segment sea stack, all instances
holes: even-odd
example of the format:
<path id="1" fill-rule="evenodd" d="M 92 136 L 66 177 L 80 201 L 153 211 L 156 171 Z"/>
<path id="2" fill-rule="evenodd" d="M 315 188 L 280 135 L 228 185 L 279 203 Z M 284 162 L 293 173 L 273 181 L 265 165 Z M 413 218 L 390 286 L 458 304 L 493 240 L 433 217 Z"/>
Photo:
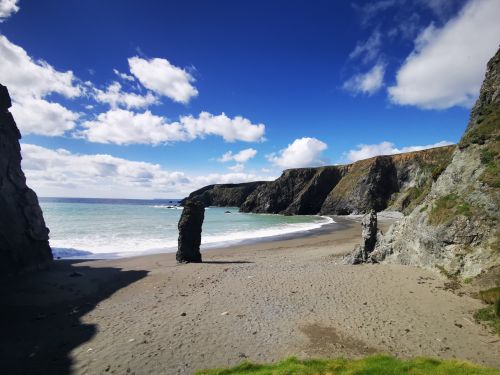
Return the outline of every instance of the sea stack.
<path id="1" fill-rule="evenodd" d="M 21 136 L 13 117 L 9 110 L 11 106 L 11 100 L 7 88 L 0 84 L 0 274 L 6 275 L 14 274 L 25 270 L 41 268 L 49 263 L 53 259 L 48 240 L 49 231 L 46 226 L 37 196 L 34 191 L 27 187 L 25 176 L 21 168 L 21 156 L 19 140 Z"/>
<path id="2" fill-rule="evenodd" d="M 176 260 L 180 263 L 198 263 L 202 262 L 200 250 L 202 226 L 204 218 L 204 212 L 205 208 L 203 203 L 198 200 L 186 200 L 183 204 L 184 209 L 183 210 L 178 225 L 179 232 L 178 243 L 178 250 L 176 254 Z"/>
<path id="3" fill-rule="evenodd" d="M 347 264 L 358 264 L 367 262 L 369 258 L 375 247 L 377 238 L 377 215 L 374 209 L 370 211 L 370 212 L 363 216 L 361 223 L 362 229 L 362 244 L 357 246 L 352 253 L 347 256 L 344 261 Z"/>

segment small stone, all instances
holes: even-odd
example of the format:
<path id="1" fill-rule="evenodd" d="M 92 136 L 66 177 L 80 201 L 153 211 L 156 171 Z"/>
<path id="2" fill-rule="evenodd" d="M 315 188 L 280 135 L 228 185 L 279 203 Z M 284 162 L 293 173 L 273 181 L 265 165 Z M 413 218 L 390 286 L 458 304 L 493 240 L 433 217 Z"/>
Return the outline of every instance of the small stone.
<path id="1" fill-rule="evenodd" d="M 229 315 L 229 312 L 227 311 L 221 313 L 222 316 Z"/>
<path id="2" fill-rule="evenodd" d="M 186 316 L 187 314 L 184 312 L 179 315 L 183 316 Z"/>
<path id="3" fill-rule="evenodd" d="M 136 339 L 132 338 L 127 341 L 130 343 L 136 341 L 134 340 Z"/>

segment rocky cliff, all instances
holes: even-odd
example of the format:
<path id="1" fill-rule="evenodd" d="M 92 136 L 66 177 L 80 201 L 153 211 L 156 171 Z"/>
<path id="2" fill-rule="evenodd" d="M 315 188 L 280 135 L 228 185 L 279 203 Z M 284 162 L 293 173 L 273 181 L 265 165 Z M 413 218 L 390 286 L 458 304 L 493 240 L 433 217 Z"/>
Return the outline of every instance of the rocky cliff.
<path id="1" fill-rule="evenodd" d="M 256 181 L 258 182 L 254 182 L 235 184 L 219 184 L 209 185 L 193 192 L 186 198 L 181 201 L 180 204 L 184 205 L 186 201 L 195 198 L 200 201 L 206 206 L 236 207 L 240 207 L 248 196 L 259 186 L 266 182 Z"/>
<path id="2" fill-rule="evenodd" d="M 500 49 L 488 64 L 486 75 L 479 97 L 472 111 L 466 131 L 453 155 L 452 161 L 431 186 L 427 195 L 418 203 L 407 217 L 391 227 L 387 234 L 381 237 L 372 256 L 374 260 L 437 268 L 449 275 L 469 277 L 500 266 L 499 225 L 500 212 L 498 207 L 500 197 Z"/>
<path id="3" fill-rule="evenodd" d="M 436 174 L 446 166 L 450 159 L 455 146 L 448 146 L 429 150 L 397 155 L 375 157 L 347 165 L 312 168 L 293 169 L 287 170 L 275 181 L 262 185 L 249 195 L 241 207 L 244 212 L 295 214 L 359 214 L 368 212 L 372 209 L 379 211 L 389 207 L 396 210 L 403 210 L 421 197 L 417 192 L 424 191 Z"/>
<path id="4" fill-rule="evenodd" d="M 26 180 L 21 167 L 21 157 L 19 140 L 21 136 L 14 120 L 8 109 L 12 104 L 6 87 L 0 84 L 0 274 L 5 275 L 12 274 L 23 270 L 41 268 L 53 259 L 48 240 L 49 231 L 46 227 L 36 194 L 26 186 Z"/>
<path id="5" fill-rule="evenodd" d="M 238 206 L 242 212 L 293 214 L 335 214 L 366 213 L 373 209 L 379 211 L 387 208 L 407 212 L 419 203 L 428 192 L 432 183 L 450 162 L 455 146 L 448 146 L 398 155 L 375 157 L 347 165 L 292 169 L 286 170 L 276 181 L 226 185 L 210 185 L 190 194 L 189 198 L 201 199 L 206 205 L 227 206 Z"/>

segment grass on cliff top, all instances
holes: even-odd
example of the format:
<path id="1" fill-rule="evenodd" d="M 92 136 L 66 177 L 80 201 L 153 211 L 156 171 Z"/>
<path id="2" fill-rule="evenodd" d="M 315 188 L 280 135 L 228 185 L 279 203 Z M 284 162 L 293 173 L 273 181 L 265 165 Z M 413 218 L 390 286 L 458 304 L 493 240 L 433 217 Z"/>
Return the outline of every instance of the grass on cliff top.
<path id="1" fill-rule="evenodd" d="M 417 358 L 410 360 L 401 360 L 385 355 L 376 355 L 357 360 L 337 359 L 303 360 L 292 357 L 276 364 L 258 364 L 246 362 L 232 368 L 204 370 L 196 372 L 197 375 L 236 375 L 240 374 L 267 375 L 348 375 L 362 374 L 379 375 L 405 374 L 422 375 L 431 374 L 435 375 L 462 374 L 473 375 L 500 374 L 499 370 L 477 366 L 467 362 L 452 360 L 441 360 L 426 358 Z"/>
<path id="2" fill-rule="evenodd" d="M 446 223 L 452 221 L 456 217 L 460 215 L 467 217 L 471 217 L 473 214 L 473 207 L 459 197 L 455 194 L 448 194 L 448 195 L 441 197 L 437 199 L 433 206 L 429 215 L 429 223 L 435 225 Z"/>

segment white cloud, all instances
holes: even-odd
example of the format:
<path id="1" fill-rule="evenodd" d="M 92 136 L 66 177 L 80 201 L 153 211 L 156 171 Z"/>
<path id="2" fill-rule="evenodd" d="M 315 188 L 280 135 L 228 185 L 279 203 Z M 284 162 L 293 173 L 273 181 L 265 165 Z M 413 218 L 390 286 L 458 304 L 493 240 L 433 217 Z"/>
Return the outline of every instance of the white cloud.
<path id="1" fill-rule="evenodd" d="M 99 143 L 132 144 L 151 144 L 155 145 L 168 142 L 183 141 L 188 141 L 211 135 L 221 136 L 225 140 L 229 142 L 238 141 L 254 142 L 263 140 L 265 129 L 263 124 L 253 124 L 247 119 L 237 116 L 232 119 L 223 114 L 217 116 L 202 111 L 198 117 L 188 116 L 183 116 L 176 122 L 168 123 L 163 117 L 154 115 L 149 110 L 142 113 L 136 113 L 121 109 L 113 109 L 107 112 L 99 114 L 95 120 L 87 121 L 82 124 L 85 129 L 77 133 L 90 141 Z"/>
<path id="2" fill-rule="evenodd" d="M 223 162 L 235 161 L 238 163 L 244 163 L 251 159 L 252 158 L 257 154 L 257 150 L 256 150 L 252 148 L 248 148 L 248 149 L 241 150 L 240 152 L 234 154 L 231 150 L 223 154 L 221 158 L 218 159 L 218 161 Z"/>
<path id="3" fill-rule="evenodd" d="M 430 24 L 415 40 L 415 48 L 397 73 L 396 84 L 388 89 L 391 101 L 400 105 L 413 105 L 425 109 L 443 109 L 455 106 L 471 107 L 478 94 L 487 62 L 496 51 L 500 40 L 500 23 L 498 19 L 500 12 L 500 0 L 471 0 L 456 17 L 447 22 L 442 28 L 437 28 Z"/>
<path id="4" fill-rule="evenodd" d="M 135 78 L 132 76 L 125 73 L 123 73 L 117 70 L 118 69 L 113 69 L 113 71 L 115 74 L 116 75 L 122 79 L 125 80 L 132 82 L 135 81 Z"/>
<path id="5" fill-rule="evenodd" d="M 381 46 L 381 33 L 376 29 L 369 38 L 364 42 L 358 42 L 354 50 L 349 54 L 349 58 L 352 59 L 361 58 L 364 63 L 367 63 L 371 61 L 376 60 L 379 54 Z"/>
<path id="6" fill-rule="evenodd" d="M 116 108 L 122 106 L 128 109 L 137 108 L 144 108 L 154 104 L 158 103 L 157 98 L 149 91 L 144 95 L 122 91 L 121 83 L 114 82 L 108 86 L 105 91 L 98 89 L 94 89 L 94 96 L 95 100 L 101 103 L 109 104 L 112 108 Z"/>
<path id="7" fill-rule="evenodd" d="M 13 14 L 19 11 L 18 0 L 0 0 L 0 23 L 4 21 L 8 18 Z"/>
<path id="8" fill-rule="evenodd" d="M 40 134 L 50 136 L 61 136 L 67 131 L 75 128 L 77 119 L 79 118 L 79 114 L 71 111 L 58 103 L 49 102 L 43 99 L 27 98 L 19 102 L 14 101 L 11 111 L 22 134 Z"/>
<path id="9" fill-rule="evenodd" d="M 377 63 L 371 70 L 366 73 L 362 74 L 358 74 L 352 77 L 343 84 L 343 88 L 348 91 L 356 95 L 360 93 L 371 95 L 378 91 L 383 85 L 383 81 L 385 72 L 385 65 L 382 63 Z"/>
<path id="10" fill-rule="evenodd" d="M 63 149 L 54 150 L 31 144 L 22 144 L 23 166 L 29 184 L 42 196 L 104 197 L 123 198 L 168 198 L 173 197 L 180 198 L 203 186 L 215 183 L 234 183 L 258 180 L 274 179 L 273 177 L 242 173 L 232 173 L 222 174 L 214 173 L 201 176 L 187 176 L 184 172 L 176 171 L 168 171 L 157 164 L 129 160 L 104 154 L 90 155 L 72 153 Z"/>
<path id="11" fill-rule="evenodd" d="M 56 70 L 46 62 L 41 60 L 35 61 L 28 55 L 24 49 L 12 43 L 4 36 L 0 35 L 0 76 L 3 84 L 7 86 L 13 101 L 13 112 L 20 130 L 24 134 L 31 133 L 51 136 L 56 135 L 61 135 L 75 127 L 79 114 L 71 111 L 60 104 L 47 101 L 43 97 L 56 92 L 67 98 L 73 98 L 82 94 L 82 90 L 77 83 L 72 71 L 62 72 Z"/>
<path id="12" fill-rule="evenodd" d="M 180 124 L 185 128 L 191 139 L 202 137 L 209 135 L 214 135 L 221 136 L 225 141 L 230 142 L 240 141 L 249 142 L 255 142 L 264 141 L 265 125 L 261 123 L 259 124 L 253 124 L 248 119 L 238 116 L 231 118 L 223 113 L 220 115 L 213 115 L 207 112 L 201 112 L 198 117 L 188 116 L 184 116 L 180 118 Z"/>
<path id="13" fill-rule="evenodd" d="M 103 143 L 112 143 L 120 145 L 131 144 L 151 144 L 155 145 L 168 142 L 188 140 L 186 135 L 179 123 L 167 124 L 163 117 L 154 115 L 149 111 L 142 113 L 136 113 L 121 109 L 112 109 L 107 112 L 99 114 L 95 120 L 87 121 L 82 124 L 85 129 L 77 133 L 77 136 L 83 137 L 92 142 Z"/>
<path id="14" fill-rule="evenodd" d="M 10 92 L 14 99 L 18 99 L 28 96 L 39 98 L 51 93 L 57 93 L 69 98 L 75 97 L 81 95 L 81 88 L 75 84 L 75 78 L 72 71 L 60 72 L 56 70 L 46 62 L 42 60 L 35 61 L 28 55 L 24 49 L 12 43 L 4 36 L 0 34 L 0 74 L 2 78 L 2 83 L 8 87 Z"/>
<path id="15" fill-rule="evenodd" d="M 172 65 L 168 60 L 160 58 L 155 58 L 148 60 L 136 56 L 128 59 L 128 61 L 131 73 L 139 80 L 142 85 L 160 95 L 168 97 L 177 102 L 184 103 L 188 103 L 190 99 L 198 95 L 198 90 L 191 84 L 196 80 L 188 72 L 181 68 Z"/>
<path id="16" fill-rule="evenodd" d="M 231 166 L 228 167 L 228 169 L 234 172 L 241 172 L 245 169 L 245 165 L 242 163 L 236 163 L 235 165 Z"/>
<path id="17" fill-rule="evenodd" d="M 267 155 L 267 159 L 276 166 L 280 167 L 284 169 L 293 168 L 316 166 L 325 164 L 325 161 L 321 159 L 322 152 L 327 149 L 327 144 L 315 138 L 304 137 L 296 140 L 283 149 L 277 154 L 275 153 Z"/>
<path id="18" fill-rule="evenodd" d="M 409 152 L 422 150 L 431 148 L 444 146 L 454 144 L 451 142 L 445 141 L 441 141 L 434 144 L 425 145 L 419 146 L 408 146 L 400 148 L 397 148 L 394 143 L 385 141 L 378 144 L 361 144 L 356 147 L 358 149 L 350 150 L 346 153 L 346 157 L 349 162 L 353 162 L 361 160 L 380 155 L 389 155 Z"/>

